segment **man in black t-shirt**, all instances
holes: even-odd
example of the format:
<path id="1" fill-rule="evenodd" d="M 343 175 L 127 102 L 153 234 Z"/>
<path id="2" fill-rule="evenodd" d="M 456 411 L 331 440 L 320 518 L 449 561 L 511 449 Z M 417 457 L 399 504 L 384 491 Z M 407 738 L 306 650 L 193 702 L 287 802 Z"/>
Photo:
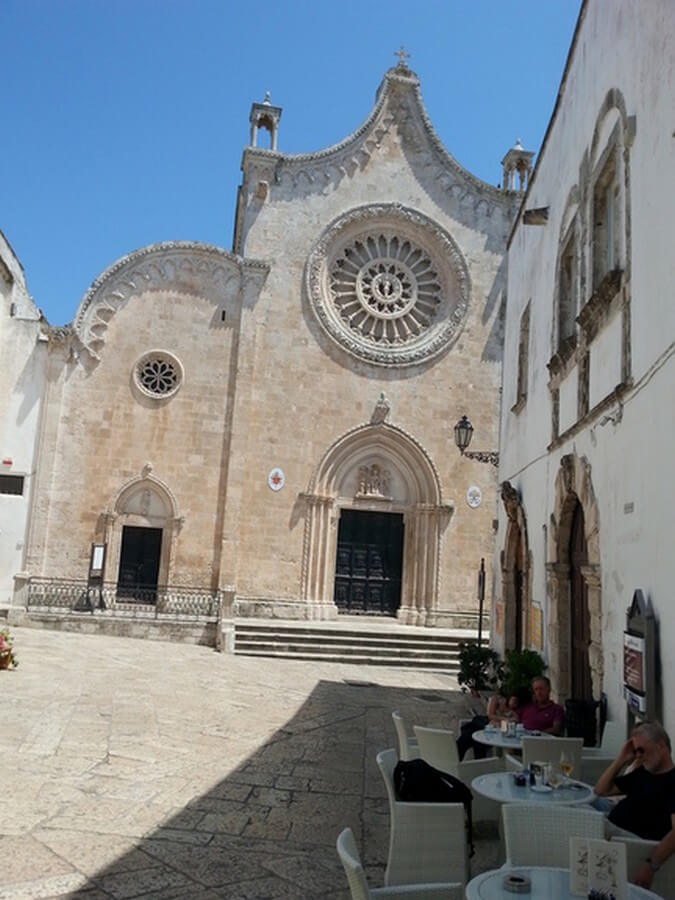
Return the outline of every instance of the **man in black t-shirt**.
<path id="1" fill-rule="evenodd" d="M 631 882 L 649 888 L 654 874 L 675 851 L 675 770 L 669 736 L 659 724 L 645 722 L 635 728 L 630 739 L 622 747 L 616 759 L 604 772 L 595 786 L 595 793 L 601 796 L 625 794 L 609 814 L 609 821 L 618 828 L 646 839 L 659 841 L 658 845 L 631 878 Z M 626 774 L 619 774 L 628 766 Z"/>

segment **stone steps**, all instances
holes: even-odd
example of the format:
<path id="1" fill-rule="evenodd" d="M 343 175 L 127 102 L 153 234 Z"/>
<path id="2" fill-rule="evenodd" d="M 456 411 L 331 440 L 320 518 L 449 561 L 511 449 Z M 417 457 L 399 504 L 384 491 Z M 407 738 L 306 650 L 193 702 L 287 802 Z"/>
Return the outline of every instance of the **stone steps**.
<path id="1" fill-rule="evenodd" d="M 328 661 L 440 671 L 456 675 L 459 664 L 459 642 L 476 640 L 476 632 L 471 630 L 419 628 L 398 625 L 393 619 L 389 625 L 381 619 L 347 623 L 296 623 L 258 620 L 254 623 L 243 619 L 234 620 L 234 652 L 239 655 Z"/>

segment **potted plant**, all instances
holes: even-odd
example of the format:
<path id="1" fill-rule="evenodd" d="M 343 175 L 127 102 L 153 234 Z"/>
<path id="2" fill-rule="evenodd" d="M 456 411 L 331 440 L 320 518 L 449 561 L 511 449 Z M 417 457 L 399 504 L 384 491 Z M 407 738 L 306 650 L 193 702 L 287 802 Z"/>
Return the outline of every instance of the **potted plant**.
<path id="1" fill-rule="evenodd" d="M 517 695 L 524 691 L 530 691 L 531 683 L 534 678 L 543 675 L 547 665 L 541 655 L 535 651 L 528 649 L 516 650 L 506 650 L 500 692 L 505 696 Z"/>
<path id="2" fill-rule="evenodd" d="M 459 643 L 459 664 L 458 681 L 463 690 L 469 690 L 474 696 L 478 696 L 480 691 L 489 690 L 494 690 L 503 678 L 502 664 L 497 653 L 489 647 L 481 647 L 477 643 L 464 641 Z"/>
<path id="3" fill-rule="evenodd" d="M 18 666 L 18 662 L 13 651 L 13 642 L 8 628 L 0 630 L 0 670 Z"/>

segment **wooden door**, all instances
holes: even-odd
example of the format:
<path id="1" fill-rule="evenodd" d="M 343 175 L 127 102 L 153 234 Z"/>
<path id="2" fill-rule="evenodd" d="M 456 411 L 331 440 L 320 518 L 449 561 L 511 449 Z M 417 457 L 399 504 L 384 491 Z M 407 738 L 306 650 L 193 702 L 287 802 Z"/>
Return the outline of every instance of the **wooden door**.
<path id="1" fill-rule="evenodd" d="M 334 599 L 340 613 L 394 616 L 400 604 L 403 540 L 403 516 L 399 514 L 343 510 L 339 524 Z"/>
<path id="2" fill-rule="evenodd" d="M 123 527 L 117 590 L 117 596 L 133 599 L 142 602 L 154 603 L 156 599 L 162 537 L 162 529 L 130 526 Z"/>
<path id="3" fill-rule="evenodd" d="M 577 501 L 573 515 L 569 548 L 570 582 L 570 640 L 571 658 L 570 662 L 571 688 L 571 695 L 573 699 L 593 700 L 589 655 L 590 637 L 590 620 L 586 587 L 581 568 L 587 563 L 587 550 L 585 536 L 584 514 L 581 504 Z"/>

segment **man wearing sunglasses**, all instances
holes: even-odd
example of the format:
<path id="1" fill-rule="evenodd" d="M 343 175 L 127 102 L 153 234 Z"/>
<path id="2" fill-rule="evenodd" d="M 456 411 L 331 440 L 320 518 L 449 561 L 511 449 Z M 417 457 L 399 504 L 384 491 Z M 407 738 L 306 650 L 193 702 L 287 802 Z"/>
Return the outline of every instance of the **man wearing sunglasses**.
<path id="1" fill-rule="evenodd" d="M 608 814 L 610 834 L 630 833 L 645 839 L 659 841 L 658 845 L 631 878 L 634 883 L 648 888 L 655 873 L 675 850 L 675 765 L 672 758 L 670 737 L 660 724 L 645 722 L 636 727 L 614 761 L 603 773 L 595 786 L 595 793 L 599 796 L 625 795 Z"/>

